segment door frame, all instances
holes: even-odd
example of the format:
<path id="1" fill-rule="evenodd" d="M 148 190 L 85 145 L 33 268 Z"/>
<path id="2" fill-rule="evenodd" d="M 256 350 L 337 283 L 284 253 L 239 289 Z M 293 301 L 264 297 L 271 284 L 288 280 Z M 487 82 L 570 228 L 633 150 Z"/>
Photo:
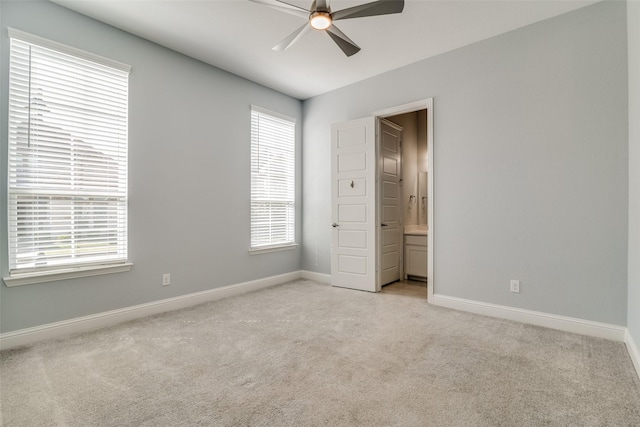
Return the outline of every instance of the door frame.
<path id="1" fill-rule="evenodd" d="M 428 164 L 427 207 L 427 219 L 428 235 L 427 240 L 428 244 L 427 248 L 427 302 L 432 303 L 435 288 L 434 269 L 435 250 L 434 239 L 434 192 L 434 128 L 433 124 L 434 110 L 434 98 L 428 98 L 392 107 L 381 110 L 372 112 L 376 122 L 376 155 L 379 160 L 375 163 L 379 165 L 380 147 L 380 120 L 392 116 L 427 109 L 427 142 Z M 379 252 L 378 243 L 381 238 L 381 226 L 376 227 L 376 261 L 377 267 L 379 267 Z M 376 182 L 376 195 L 375 199 L 377 213 L 378 212 L 381 199 L 380 188 L 380 183 Z M 381 291 L 381 268 L 376 268 L 377 272 L 376 277 L 376 287 L 377 291 Z M 377 217 L 377 226 L 379 222 Z"/>

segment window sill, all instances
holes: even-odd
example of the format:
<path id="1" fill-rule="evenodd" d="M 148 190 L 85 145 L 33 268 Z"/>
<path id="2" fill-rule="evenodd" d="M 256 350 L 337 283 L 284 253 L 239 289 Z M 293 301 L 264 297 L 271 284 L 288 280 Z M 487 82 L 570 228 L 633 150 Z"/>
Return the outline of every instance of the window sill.
<path id="1" fill-rule="evenodd" d="M 124 263 L 122 264 L 92 266 L 55 270 L 51 270 L 44 272 L 39 272 L 16 274 L 3 278 L 7 287 L 26 285 L 40 283 L 71 279 L 76 278 L 93 276 L 116 273 L 131 271 L 133 263 Z"/>
<path id="2" fill-rule="evenodd" d="M 292 243 L 294 244 L 289 244 L 276 246 L 272 246 L 261 248 L 253 248 L 249 250 L 249 255 L 255 255 L 265 253 L 276 252 L 296 249 L 299 245 L 296 243 Z"/>

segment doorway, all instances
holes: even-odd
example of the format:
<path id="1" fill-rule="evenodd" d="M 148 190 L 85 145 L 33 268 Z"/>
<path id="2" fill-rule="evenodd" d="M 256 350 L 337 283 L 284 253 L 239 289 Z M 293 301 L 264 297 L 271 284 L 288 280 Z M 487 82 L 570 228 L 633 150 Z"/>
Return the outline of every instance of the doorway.
<path id="1" fill-rule="evenodd" d="M 378 270 L 377 281 L 377 290 L 381 291 L 383 286 L 396 281 L 395 287 L 404 287 L 408 284 L 417 284 L 408 280 L 417 280 L 427 282 L 427 300 L 431 302 L 434 289 L 433 260 L 434 262 L 433 203 L 433 99 L 428 99 L 412 103 L 398 106 L 374 113 L 378 127 L 377 150 L 380 168 L 376 201 L 378 216 L 381 220 L 377 238 L 378 245 L 376 249 Z M 402 129 L 401 144 L 398 216 L 399 227 L 395 236 L 400 243 L 397 257 L 390 258 L 388 247 L 388 228 L 382 225 L 387 223 L 386 219 L 389 215 L 389 199 L 386 195 L 388 184 L 385 173 L 389 145 L 385 138 L 386 133 L 384 128 L 389 121 Z M 393 269 L 392 263 L 396 263 L 401 276 L 391 282 L 389 274 L 384 274 Z"/>

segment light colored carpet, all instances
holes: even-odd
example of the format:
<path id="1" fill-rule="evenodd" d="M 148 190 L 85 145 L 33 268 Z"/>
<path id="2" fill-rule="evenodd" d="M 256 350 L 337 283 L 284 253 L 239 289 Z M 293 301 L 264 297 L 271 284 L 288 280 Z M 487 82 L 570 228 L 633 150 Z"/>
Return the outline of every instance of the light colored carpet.
<path id="1" fill-rule="evenodd" d="M 63 339 L 0 352 L 1 408 L 4 426 L 304 426 L 309 425 L 326 426 L 544 426 L 640 425 L 640 385 L 623 344 L 475 315 L 427 305 L 425 300 L 387 292 L 375 294 L 336 288 L 304 280 Z"/>

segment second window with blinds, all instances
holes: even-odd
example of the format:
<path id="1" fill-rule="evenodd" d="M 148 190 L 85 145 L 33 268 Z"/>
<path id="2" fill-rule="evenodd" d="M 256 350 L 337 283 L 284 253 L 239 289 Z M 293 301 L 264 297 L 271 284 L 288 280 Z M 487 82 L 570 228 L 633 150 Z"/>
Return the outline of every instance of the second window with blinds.
<path id="1" fill-rule="evenodd" d="M 296 246 L 295 239 L 295 120 L 291 118 L 252 105 L 251 110 L 251 236 L 250 253 L 256 253 L 293 248 Z"/>

